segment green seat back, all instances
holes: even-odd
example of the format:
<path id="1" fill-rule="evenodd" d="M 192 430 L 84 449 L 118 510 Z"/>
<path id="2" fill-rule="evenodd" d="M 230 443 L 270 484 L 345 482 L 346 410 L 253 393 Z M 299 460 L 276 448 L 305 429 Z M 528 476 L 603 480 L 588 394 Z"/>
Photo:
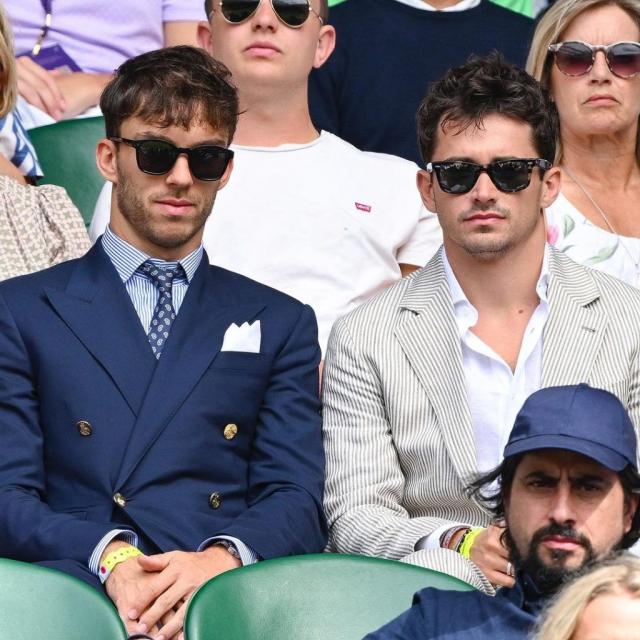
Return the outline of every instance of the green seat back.
<path id="1" fill-rule="evenodd" d="M 124 640 L 127 636 L 123 625 L 114 607 L 107 598 L 83 582 L 61 572 L 26 563 L 0 558 L 0 637 L 13 640 Z"/>
<path id="2" fill-rule="evenodd" d="M 428 586 L 456 590 L 472 590 L 471 586 L 445 574 L 398 562 L 367 557 L 331 554 L 320 554 L 270 560 L 222 574 L 206 583 L 195 593 L 188 606 L 185 623 L 186 640 L 360 640 L 366 633 L 376 629 L 409 608 L 414 592 Z"/>
<path id="3" fill-rule="evenodd" d="M 43 170 L 44 177 L 38 184 L 52 184 L 65 187 L 71 199 L 80 211 L 87 226 L 89 226 L 97 198 L 105 181 L 97 169 L 95 159 L 97 142 L 105 136 L 104 117 L 97 117 L 73 119 L 31 129 L 29 135 L 33 143 Z"/>

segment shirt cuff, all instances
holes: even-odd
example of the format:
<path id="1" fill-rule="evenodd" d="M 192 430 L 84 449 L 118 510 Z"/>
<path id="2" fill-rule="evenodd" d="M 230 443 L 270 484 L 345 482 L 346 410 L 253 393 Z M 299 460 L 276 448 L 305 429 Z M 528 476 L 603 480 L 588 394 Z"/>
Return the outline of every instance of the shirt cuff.
<path id="1" fill-rule="evenodd" d="M 472 525 L 457 523 L 459 524 L 451 523 L 442 526 L 436 529 L 429 534 L 419 539 L 414 548 L 415 551 L 422 550 L 429 550 L 440 549 L 440 539 L 443 534 L 450 529 L 470 527 Z"/>
<path id="2" fill-rule="evenodd" d="M 233 544 L 237 551 L 243 567 L 256 563 L 258 560 L 258 555 L 256 552 L 241 541 L 236 538 L 229 536 L 222 535 L 210 538 L 206 540 L 198 547 L 197 551 L 201 551 L 213 545 L 217 540 L 224 540 Z"/>
<path id="3" fill-rule="evenodd" d="M 130 530 L 116 529 L 109 532 L 102 538 L 94 549 L 89 559 L 88 566 L 90 571 L 97 576 L 99 575 L 99 565 L 101 557 L 108 544 L 114 540 L 121 540 L 133 546 L 137 546 L 138 542 L 138 537 L 136 533 Z"/>

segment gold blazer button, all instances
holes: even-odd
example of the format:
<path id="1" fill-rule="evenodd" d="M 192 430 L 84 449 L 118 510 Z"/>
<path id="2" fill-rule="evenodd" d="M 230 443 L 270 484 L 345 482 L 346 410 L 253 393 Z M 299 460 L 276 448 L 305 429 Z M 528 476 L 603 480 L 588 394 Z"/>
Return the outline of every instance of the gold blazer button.
<path id="1" fill-rule="evenodd" d="M 209 497 L 209 504 L 212 509 L 218 509 L 221 505 L 221 494 L 218 492 L 213 492 Z"/>
<path id="2" fill-rule="evenodd" d="M 237 435 L 238 429 L 237 425 L 233 423 L 231 423 L 226 425 L 223 432 L 225 439 L 230 440 L 231 440 Z"/>
<path id="3" fill-rule="evenodd" d="M 114 494 L 113 499 L 116 504 L 122 508 L 126 506 L 127 502 L 126 498 L 120 493 L 119 492 Z"/>
<path id="4" fill-rule="evenodd" d="M 76 423 L 76 427 L 78 431 L 81 436 L 88 436 L 92 435 L 92 427 L 89 421 L 81 420 Z"/>

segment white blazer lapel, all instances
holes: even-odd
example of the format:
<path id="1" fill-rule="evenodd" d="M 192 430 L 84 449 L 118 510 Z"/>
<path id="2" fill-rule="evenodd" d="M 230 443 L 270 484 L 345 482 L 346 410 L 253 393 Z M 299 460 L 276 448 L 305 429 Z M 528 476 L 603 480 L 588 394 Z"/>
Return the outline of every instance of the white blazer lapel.
<path id="1" fill-rule="evenodd" d="M 607 315 L 599 309 L 597 301 L 601 294 L 589 272 L 579 267 L 565 256 L 551 249 L 550 258 L 550 267 L 549 298 L 550 312 L 543 336 L 543 362 L 542 387 L 572 384 L 588 381 L 605 336 L 608 323 Z"/>
<path id="2" fill-rule="evenodd" d="M 452 301 L 439 252 L 422 271 L 414 277 L 401 302 L 407 316 L 396 329 L 395 334 L 410 364 L 424 389 L 435 412 L 444 443 L 454 467 L 464 484 L 477 472 L 476 451 L 462 362 L 460 340 L 456 328 Z"/>

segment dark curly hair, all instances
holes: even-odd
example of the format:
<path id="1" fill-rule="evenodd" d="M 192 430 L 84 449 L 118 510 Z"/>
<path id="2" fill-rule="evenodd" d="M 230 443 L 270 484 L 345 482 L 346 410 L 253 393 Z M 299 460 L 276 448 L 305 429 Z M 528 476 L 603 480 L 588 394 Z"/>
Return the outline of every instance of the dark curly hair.
<path id="1" fill-rule="evenodd" d="M 417 112 L 418 140 L 422 157 L 425 163 L 432 161 L 438 129 L 454 124 L 460 132 L 471 126 L 482 127 L 483 120 L 487 115 L 500 114 L 527 123 L 532 127 L 532 141 L 540 157 L 553 163 L 559 131 L 559 124 L 557 110 L 548 93 L 538 82 L 523 70 L 505 61 L 502 55 L 494 51 L 485 57 L 471 56 L 464 65 L 449 70 L 442 78 L 431 85 Z"/>
<path id="2" fill-rule="evenodd" d="M 107 137 L 119 137 L 122 121 L 132 117 L 139 117 L 162 126 L 175 125 L 187 129 L 195 122 L 206 123 L 214 129 L 227 134 L 227 142 L 231 142 L 237 123 L 239 110 L 237 92 L 231 81 L 231 74 L 225 65 L 215 60 L 201 49 L 185 45 L 160 49 L 142 54 L 125 62 L 117 69 L 114 77 L 105 87 L 100 100 L 100 106 L 104 116 Z"/>

